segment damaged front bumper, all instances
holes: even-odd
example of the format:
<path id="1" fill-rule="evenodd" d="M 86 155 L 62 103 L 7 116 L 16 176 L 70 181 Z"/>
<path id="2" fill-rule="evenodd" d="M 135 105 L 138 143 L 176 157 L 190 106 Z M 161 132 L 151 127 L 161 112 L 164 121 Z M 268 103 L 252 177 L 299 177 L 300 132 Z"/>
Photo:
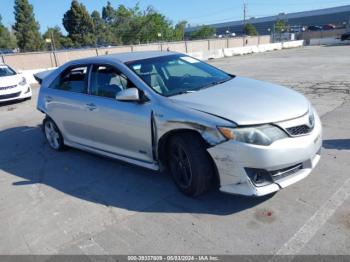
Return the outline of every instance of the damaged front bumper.
<path id="1" fill-rule="evenodd" d="M 297 182 L 308 176 L 320 160 L 320 155 L 322 143 L 322 130 L 321 123 L 318 117 L 317 117 L 313 131 L 309 134 L 305 136 L 286 138 L 275 142 L 269 146 L 261 146 L 243 143 L 235 141 L 228 141 L 210 148 L 207 150 L 214 160 L 220 179 L 220 190 L 227 193 L 251 196 L 262 196 L 270 194 Z M 247 170 L 259 170 L 269 177 L 269 181 L 260 185 L 254 182 Z"/>

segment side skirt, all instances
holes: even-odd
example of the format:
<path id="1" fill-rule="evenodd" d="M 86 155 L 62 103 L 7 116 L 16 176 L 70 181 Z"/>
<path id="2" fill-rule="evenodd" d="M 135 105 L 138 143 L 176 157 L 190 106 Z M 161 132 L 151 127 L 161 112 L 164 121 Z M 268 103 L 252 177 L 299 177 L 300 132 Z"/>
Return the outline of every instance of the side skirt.
<path id="1" fill-rule="evenodd" d="M 77 143 L 73 143 L 65 141 L 65 145 L 85 151 L 100 155 L 125 162 L 135 165 L 143 167 L 149 169 L 157 171 L 159 171 L 159 165 L 156 163 L 151 162 L 147 162 L 140 160 L 135 159 L 120 155 L 110 152 L 104 151 Z"/>

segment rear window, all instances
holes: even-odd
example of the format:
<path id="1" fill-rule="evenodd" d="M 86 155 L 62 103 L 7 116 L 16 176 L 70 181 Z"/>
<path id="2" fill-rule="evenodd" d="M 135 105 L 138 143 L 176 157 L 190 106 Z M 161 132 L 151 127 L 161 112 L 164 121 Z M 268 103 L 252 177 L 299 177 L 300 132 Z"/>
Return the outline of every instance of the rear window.
<path id="1" fill-rule="evenodd" d="M 52 84 L 50 87 L 51 88 L 67 91 L 77 93 L 87 93 L 87 75 L 88 67 L 86 66 L 77 66 L 79 67 L 74 67 L 64 71 Z"/>
<path id="2" fill-rule="evenodd" d="M 0 77 L 3 77 L 16 75 L 16 72 L 12 69 L 6 65 L 0 65 Z"/>

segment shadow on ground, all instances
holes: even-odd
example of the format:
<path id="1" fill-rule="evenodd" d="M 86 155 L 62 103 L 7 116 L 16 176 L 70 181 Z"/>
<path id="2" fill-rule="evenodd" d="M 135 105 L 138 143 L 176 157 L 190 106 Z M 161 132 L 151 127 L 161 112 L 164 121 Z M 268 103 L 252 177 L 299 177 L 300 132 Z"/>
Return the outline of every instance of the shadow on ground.
<path id="1" fill-rule="evenodd" d="M 0 102 L 0 112 L 9 111 L 13 111 L 18 110 L 19 105 L 27 103 L 31 103 L 30 102 L 31 99 L 22 99 L 20 100 L 15 100 L 3 102 Z"/>
<path id="2" fill-rule="evenodd" d="M 178 192 L 171 180 L 170 176 L 130 165 L 124 163 L 72 149 L 61 152 L 56 152 L 50 149 L 46 142 L 39 126 L 35 127 L 21 126 L 0 131 L 0 167 L 5 172 L 2 176 L 16 176 L 11 186 L 22 187 L 26 191 L 32 184 L 42 184 L 71 196 L 98 204 L 136 211 L 148 212 L 191 213 L 203 213 L 219 215 L 229 215 L 258 205 L 271 197 L 255 198 L 243 197 L 224 194 L 214 190 L 196 199 L 189 198 Z M 46 189 L 46 194 L 50 193 L 51 189 Z"/>
<path id="3" fill-rule="evenodd" d="M 323 143 L 323 147 L 327 149 L 347 150 L 350 150 L 350 139 L 331 139 L 327 140 L 324 140 Z"/>

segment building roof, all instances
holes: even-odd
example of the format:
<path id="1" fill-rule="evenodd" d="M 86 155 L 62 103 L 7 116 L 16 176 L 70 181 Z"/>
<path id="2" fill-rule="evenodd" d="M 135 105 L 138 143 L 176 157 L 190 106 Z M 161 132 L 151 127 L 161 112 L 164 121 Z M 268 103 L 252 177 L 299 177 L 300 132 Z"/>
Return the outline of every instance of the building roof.
<path id="1" fill-rule="evenodd" d="M 262 23 L 275 21 L 279 19 L 284 19 L 284 20 L 301 18 L 305 18 L 309 17 L 327 15 L 341 13 L 346 12 L 350 12 L 350 5 L 344 5 L 346 6 L 341 6 L 329 8 L 315 10 L 299 12 L 291 13 L 280 13 L 279 15 L 263 17 L 259 18 L 252 18 L 247 20 L 247 22 L 255 24 L 258 23 Z M 229 22 L 212 24 L 211 26 L 216 28 L 227 27 L 242 25 L 244 23 L 243 19 L 238 21 L 233 21 Z M 197 31 L 200 26 L 195 26 L 197 27 L 191 27 L 186 29 L 187 32 Z"/>

